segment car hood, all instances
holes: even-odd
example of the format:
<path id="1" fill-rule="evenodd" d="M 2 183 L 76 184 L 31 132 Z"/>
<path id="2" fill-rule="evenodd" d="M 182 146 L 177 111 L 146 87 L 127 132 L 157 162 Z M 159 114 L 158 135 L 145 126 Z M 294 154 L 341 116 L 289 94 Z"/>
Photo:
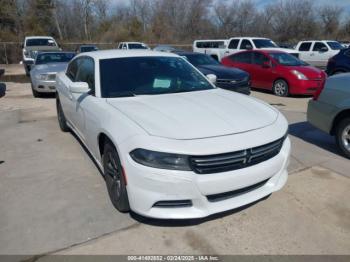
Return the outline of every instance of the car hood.
<path id="1" fill-rule="evenodd" d="M 210 74 L 214 74 L 216 75 L 218 79 L 229 79 L 240 80 L 248 76 L 248 75 L 249 74 L 242 70 L 233 68 L 229 68 L 222 65 L 202 65 L 196 67 L 205 75 Z"/>
<path id="2" fill-rule="evenodd" d="M 49 64 L 45 64 L 35 65 L 34 69 L 39 72 L 42 73 L 57 73 L 63 71 L 65 71 L 68 63 L 47 63 Z"/>
<path id="3" fill-rule="evenodd" d="M 277 110 L 261 101 L 241 94 L 220 89 L 172 94 L 140 96 L 124 98 L 108 98 L 107 102 L 112 106 L 121 112 L 145 130 L 149 135 L 173 139 L 197 139 L 229 135 L 259 129 L 272 124 L 277 118 L 279 114 Z"/>
<path id="4" fill-rule="evenodd" d="M 289 66 L 287 67 L 291 70 L 296 70 L 300 72 L 306 76 L 307 78 L 312 79 L 318 79 L 326 77 L 322 70 L 319 69 L 312 66 Z"/>

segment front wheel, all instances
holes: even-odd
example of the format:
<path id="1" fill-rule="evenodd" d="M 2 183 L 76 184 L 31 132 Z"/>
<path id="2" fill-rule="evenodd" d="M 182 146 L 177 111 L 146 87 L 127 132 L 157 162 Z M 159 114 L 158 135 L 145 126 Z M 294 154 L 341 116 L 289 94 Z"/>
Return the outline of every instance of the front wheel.
<path id="1" fill-rule="evenodd" d="M 350 118 L 344 118 L 344 119 L 340 121 L 336 127 L 336 136 L 335 136 L 338 147 L 343 154 L 348 158 L 350 158 Z"/>
<path id="2" fill-rule="evenodd" d="M 285 80 L 279 79 L 280 80 L 276 80 L 273 85 L 273 93 L 278 96 L 285 97 L 289 95 L 289 88 L 288 84 Z"/>
<path id="3" fill-rule="evenodd" d="M 66 118 L 65 118 L 63 110 L 60 102 L 58 98 L 56 98 L 56 102 L 57 114 L 58 121 L 60 128 L 63 132 L 67 132 L 69 131 L 69 127 L 68 127 Z"/>
<path id="4" fill-rule="evenodd" d="M 128 197 L 127 193 L 126 182 L 120 160 L 117 152 L 114 146 L 108 140 L 104 147 L 103 159 L 103 163 L 104 173 L 106 184 L 110 199 L 113 205 L 118 211 L 123 212 L 127 212 L 130 210 Z"/>

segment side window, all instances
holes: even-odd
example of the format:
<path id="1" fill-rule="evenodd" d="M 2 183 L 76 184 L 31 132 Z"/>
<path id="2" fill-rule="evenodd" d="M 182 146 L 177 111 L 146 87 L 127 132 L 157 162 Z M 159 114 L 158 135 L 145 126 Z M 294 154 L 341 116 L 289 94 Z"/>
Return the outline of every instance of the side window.
<path id="1" fill-rule="evenodd" d="M 230 41 L 229 46 L 228 48 L 231 49 L 237 49 L 238 47 L 239 39 L 234 39 Z"/>
<path id="2" fill-rule="evenodd" d="M 344 54 L 346 56 L 350 57 L 350 49 L 349 49 L 345 51 Z"/>
<path id="3" fill-rule="evenodd" d="M 299 48 L 299 51 L 305 51 L 303 52 L 307 51 L 310 51 L 311 46 L 311 42 L 305 42 L 301 44 Z"/>
<path id="4" fill-rule="evenodd" d="M 313 51 L 327 51 L 328 49 L 326 45 L 324 43 L 320 42 L 316 42 L 313 48 Z"/>
<path id="5" fill-rule="evenodd" d="M 93 95 L 95 91 L 94 63 L 93 59 L 86 57 L 84 57 L 78 67 L 78 69 L 76 77 L 76 82 L 84 82 L 88 83 L 89 87 L 92 91 Z"/>
<path id="6" fill-rule="evenodd" d="M 239 63 L 251 64 L 252 63 L 251 59 L 252 61 L 251 53 L 249 52 L 245 52 L 243 53 L 237 54 L 230 57 L 232 61 Z"/>
<path id="7" fill-rule="evenodd" d="M 66 73 L 67 77 L 73 82 L 74 82 L 76 77 L 78 66 L 78 60 L 80 59 L 76 59 L 74 60 L 70 63 L 69 63 Z"/>
<path id="8" fill-rule="evenodd" d="M 251 48 L 253 47 L 251 42 L 249 40 L 245 39 L 241 42 L 240 49 L 245 49 L 245 50 L 249 49 L 253 49 Z"/>
<path id="9" fill-rule="evenodd" d="M 268 57 L 263 54 L 256 52 L 254 52 L 253 55 L 253 64 L 259 65 L 263 65 L 264 62 L 268 62 L 271 60 Z"/>

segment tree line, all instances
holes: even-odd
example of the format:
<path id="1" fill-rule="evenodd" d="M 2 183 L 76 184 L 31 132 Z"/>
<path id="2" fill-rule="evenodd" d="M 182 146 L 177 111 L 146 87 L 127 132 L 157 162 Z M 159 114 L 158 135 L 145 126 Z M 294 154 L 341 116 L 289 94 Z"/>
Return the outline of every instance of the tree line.
<path id="1" fill-rule="evenodd" d="M 318 1 L 306 0 L 278 0 L 262 7 L 257 7 L 255 2 L 250 0 L 130 0 L 123 3 L 110 0 L 0 0 L 0 42 L 16 41 L 21 42 L 26 35 L 50 35 L 63 42 L 96 42 L 143 41 L 150 43 L 190 43 L 196 39 L 225 38 L 236 36 L 262 36 L 271 38 L 278 42 L 294 43 L 302 39 L 327 39 L 350 40 L 350 15 L 341 8 L 334 5 L 318 5 Z"/>

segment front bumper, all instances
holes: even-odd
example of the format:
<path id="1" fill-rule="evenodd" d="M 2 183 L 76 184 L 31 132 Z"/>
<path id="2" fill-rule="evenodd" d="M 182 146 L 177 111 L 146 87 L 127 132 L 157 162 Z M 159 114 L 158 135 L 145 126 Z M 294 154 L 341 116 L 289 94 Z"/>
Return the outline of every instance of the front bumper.
<path id="1" fill-rule="evenodd" d="M 157 169 L 141 165 L 133 161 L 130 156 L 125 157 L 124 166 L 128 183 L 127 188 L 131 209 L 135 212 L 144 216 L 165 219 L 187 219 L 207 217 L 213 214 L 226 211 L 243 206 L 256 201 L 282 188 L 288 179 L 287 167 L 289 163 L 289 158 L 291 146 L 289 138 L 286 138 L 279 154 L 272 158 L 256 165 L 245 168 L 227 172 L 201 175 L 190 171 L 177 171 Z M 185 200 L 190 201 L 192 205 L 185 207 L 155 207 L 154 204 L 160 201 L 183 201 Z M 211 196 L 238 190 L 252 187 L 254 188 L 223 200 L 215 201 L 210 201 Z M 267 181 L 258 187 L 254 186 L 263 181 Z"/>
<path id="2" fill-rule="evenodd" d="M 325 79 L 321 79 L 319 80 L 295 80 L 290 82 L 290 93 L 293 94 L 308 95 L 312 95 L 325 84 Z"/>
<path id="3" fill-rule="evenodd" d="M 40 80 L 36 80 L 34 81 L 33 82 L 33 89 L 37 91 L 37 92 L 48 93 L 52 93 L 56 92 L 56 87 L 55 89 L 56 81 L 48 81 Z"/>

